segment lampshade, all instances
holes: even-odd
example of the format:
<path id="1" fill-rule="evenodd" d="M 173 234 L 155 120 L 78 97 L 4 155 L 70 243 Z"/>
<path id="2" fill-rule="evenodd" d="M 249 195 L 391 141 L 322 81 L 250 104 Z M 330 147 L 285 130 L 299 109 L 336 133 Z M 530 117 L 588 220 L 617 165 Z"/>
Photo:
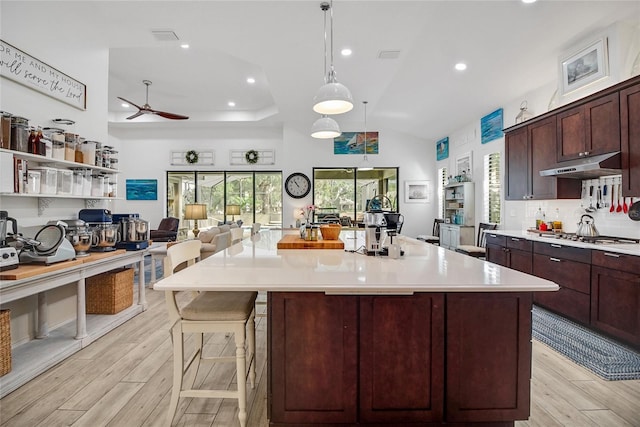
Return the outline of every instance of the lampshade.
<path id="1" fill-rule="evenodd" d="M 353 99 L 349 89 L 345 86 L 337 82 L 333 59 L 333 0 L 330 4 L 326 2 L 321 3 L 321 8 L 324 13 L 324 61 L 325 83 L 318 91 L 313 101 L 313 110 L 321 114 L 329 115 L 336 114 L 341 114 L 350 111 L 353 107 Z M 327 36 L 326 13 L 329 9 L 331 11 L 330 18 L 331 25 L 330 30 L 330 67 L 327 74 Z"/>
<path id="2" fill-rule="evenodd" d="M 207 219 L 207 212 L 205 204 L 187 204 L 185 211 L 185 216 L 184 218 L 188 220 L 192 220 Z"/>
<path id="3" fill-rule="evenodd" d="M 341 134 L 338 123 L 333 119 L 327 116 L 323 116 L 316 120 L 313 125 L 311 131 L 311 136 L 315 138 L 322 139 L 334 138 L 340 136 Z"/>
<path id="4" fill-rule="evenodd" d="M 239 205 L 227 205 L 225 209 L 226 216 L 227 215 L 238 215 L 241 213 L 240 210 L 241 206 Z"/>
<path id="5" fill-rule="evenodd" d="M 302 208 L 297 208 L 293 210 L 293 218 L 296 219 L 303 219 L 304 217 L 304 213 Z"/>
<path id="6" fill-rule="evenodd" d="M 313 110 L 321 114 L 327 114 L 329 115 L 345 113 L 353 109 L 353 98 L 348 88 L 342 84 L 334 81 L 324 85 L 319 89 L 314 98 L 314 103 Z"/>

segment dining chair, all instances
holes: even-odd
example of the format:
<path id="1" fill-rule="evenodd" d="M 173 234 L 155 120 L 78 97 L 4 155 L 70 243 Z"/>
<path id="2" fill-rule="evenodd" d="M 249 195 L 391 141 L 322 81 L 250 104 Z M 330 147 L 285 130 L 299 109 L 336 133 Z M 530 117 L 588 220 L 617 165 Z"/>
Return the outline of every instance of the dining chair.
<path id="1" fill-rule="evenodd" d="M 429 243 L 439 245 L 440 241 L 440 224 L 444 223 L 444 219 L 440 219 L 436 218 L 433 224 L 432 235 L 421 235 L 417 236 L 417 240 L 420 240 Z"/>
<path id="2" fill-rule="evenodd" d="M 168 426 L 172 425 L 180 397 L 215 398 L 232 398 L 238 400 L 240 427 L 247 427 L 246 394 L 247 372 L 251 387 L 255 388 L 255 302 L 258 292 L 228 292 L 206 291 L 196 293 L 192 300 L 184 305 L 179 305 L 176 299 L 178 291 L 165 291 L 169 315 L 173 346 L 173 383 L 168 411 Z M 236 362 L 237 390 L 222 389 L 195 389 L 194 384 L 201 362 Z M 201 242 L 197 239 L 182 242 L 168 248 L 164 266 L 166 275 L 173 274 L 175 268 L 183 264 L 192 265 L 200 255 Z M 236 346 L 235 356 L 227 357 L 203 356 L 204 333 L 224 333 L 233 334 Z M 189 333 L 200 334 L 196 338 L 196 349 L 185 362 L 184 334 Z M 190 368 L 193 369 L 188 380 L 185 375 Z"/>
<path id="3" fill-rule="evenodd" d="M 497 228 L 497 224 L 489 223 L 484 223 L 480 222 L 478 228 L 477 241 L 477 245 L 461 245 L 456 248 L 456 252 L 462 253 L 473 257 L 480 258 L 484 259 L 486 255 L 486 250 L 485 246 L 486 242 L 485 231 L 491 230 L 495 230 Z"/>

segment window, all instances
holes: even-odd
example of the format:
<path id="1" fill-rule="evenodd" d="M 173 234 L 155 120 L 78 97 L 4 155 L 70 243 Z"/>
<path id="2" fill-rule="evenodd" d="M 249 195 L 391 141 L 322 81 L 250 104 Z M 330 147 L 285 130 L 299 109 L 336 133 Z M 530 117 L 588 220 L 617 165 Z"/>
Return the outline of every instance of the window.
<path id="1" fill-rule="evenodd" d="M 484 155 L 484 172 L 485 174 L 483 182 L 483 199 L 484 203 L 483 210 L 483 219 L 488 222 L 497 224 L 501 223 L 501 174 L 500 169 L 501 157 L 499 152 Z"/>
<path id="2" fill-rule="evenodd" d="M 355 168 L 315 168 L 313 175 L 313 202 L 317 207 L 316 213 L 318 217 L 316 219 L 322 221 L 324 216 L 349 217 L 351 221 L 358 223 L 363 221 L 364 213 L 370 204 L 380 201 L 382 209 L 389 210 L 397 210 L 398 206 L 398 168 L 375 168 L 371 170 L 359 170 Z"/>
<path id="3" fill-rule="evenodd" d="M 182 222 L 184 215 L 185 205 L 192 203 L 203 203 L 207 205 L 207 219 L 198 221 L 199 228 L 203 228 L 216 225 L 221 222 L 242 220 L 246 224 L 258 222 L 266 226 L 280 227 L 282 223 L 282 172 L 167 172 L 167 215 L 179 218 Z M 240 205 L 240 214 L 226 214 L 227 205 Z"/>
<path id="4" fill-rule="evenodd" d="M 445 187 L 448 181 L 447 176 L 447 171 L 446 167 L 438 169 L 438 186 L 437 190 L 438 200 L 438 214 L 440 218 L 444 218 L 445 215 L 444 210 L 445 209 L 444 202 Z"/>

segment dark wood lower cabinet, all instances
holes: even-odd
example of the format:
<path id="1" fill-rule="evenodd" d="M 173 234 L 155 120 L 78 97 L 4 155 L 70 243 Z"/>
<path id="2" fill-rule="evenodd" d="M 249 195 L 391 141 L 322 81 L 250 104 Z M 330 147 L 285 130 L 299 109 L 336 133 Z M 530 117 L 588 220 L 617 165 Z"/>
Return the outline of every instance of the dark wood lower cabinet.
<path id="1" fill-rule="evenodd" d="M 517 419 L 527 419 L 529 414 L 529 384 L 531 364 L 531 293 L 422 293 L 411 296 L 328 296 L 321 293 L 269 293 L 268 334 L 269 415 L 270 426 L 330 426 L 365 425 L 370 427 L 410 425 L 416 427 L 441 426 L 469 426 L 479 422 L 484 427 L 508 427 Z"/>

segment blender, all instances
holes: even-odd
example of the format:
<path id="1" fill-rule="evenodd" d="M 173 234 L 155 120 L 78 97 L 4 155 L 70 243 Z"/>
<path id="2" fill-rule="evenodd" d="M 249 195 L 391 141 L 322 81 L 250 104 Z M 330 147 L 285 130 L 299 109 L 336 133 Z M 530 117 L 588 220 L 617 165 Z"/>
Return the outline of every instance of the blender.
<path id="1" fill-rule="evenodd" d="M 17 235 L 17 221 L 13 218 L 9 217 L 7 211 L 0 211 L 0 271 L 8 270 L 17 268 L 19 263 L 19 258 L 15 247 L 10 246 L 7 242 L 7 235 L 8 233 L 7 226 L 9 222 L 12 226 L 12 235 Z"/>

